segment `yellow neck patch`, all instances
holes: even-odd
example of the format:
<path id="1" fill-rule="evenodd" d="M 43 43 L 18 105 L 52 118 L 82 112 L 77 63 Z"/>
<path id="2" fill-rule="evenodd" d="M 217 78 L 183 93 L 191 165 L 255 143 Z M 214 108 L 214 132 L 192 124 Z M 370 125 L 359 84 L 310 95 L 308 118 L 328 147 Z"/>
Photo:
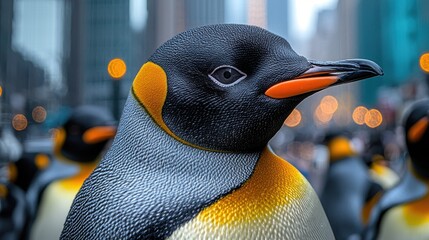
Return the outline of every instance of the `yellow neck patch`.
<path id="1" fill-rule="evenodd" d="M 429 221 L 429 193 L 426 193 L 423 197 L 419 199 L 409 203 L 403 208 L 403 214 L 404 218 L 408 224 L 408 225 L 415 226 L 428 223 Z M 427 189 L 429 189 L 429 180 L 420 176 L 415 170 L 410 160 L 407 162 L 409 171 L 424 184 L 425 184 Z"/>
<path id="2" fill-rule="evenodd" d="M 280 207 L 290 204 L 304 196 L 306 190 L 306 186 L 302 175 L 289 163 L 274 154 L 266 147 L 261 155 L 259 160 L 252 175 L 240 188 L 227 195 L 202 211 L 197 217 L 203 222 L 211 222 L 217 225 L 231 225 L 254 221 L 269 217 Z"/>
<path id="3" fill-rule="evenodd" d="M 165 72 L 162 67 L 152 62 L 146 62 L 141 68 L 134 80 L 132 87 L 132 91 L 134 95 L 137 100 L 146 110 L 155 122 L 168 134 L 180 142 L 189 146 L 200 149 L 205 150 L 213 151 L 213 150 L 204 148 L 193 144 L 186 141 L 182 139 L 173 133 L 168 127 L 165 123 L 162 116 L 162 109 L 166 99 L 167 95 L 167 76 Z"/>
<path id="4" fill-rule="evenodd" d="M 96 167 L 98 165 L 98 161 L 96 161 L 96 162 L 84 164 L 80 164 L 78 165 L 79 169 L 79 171 L 76 175 L 60 180 L 60 184 L 64 189 L 76 191 L 80 189 L 84 182 L 86 180 Z"/>
<path id="5" fill-rule="evenodd" d="M 387 173 L 388 170 L 387 167 L 379 163 L 375 162 L 371 164 L 371 169 L 376 173 L 381 176 Z"/>
<path id="6" fill-rule="evenodd" d="M 361 213 L 362 219 L 362 220 L 365 225 L 369 223 L 370 216 L 371 212 L 376 205 L 379 201 L 383 194 L 382 192 L 377 192 L 369 201 L 365 203 Z"/>
<path id="7" fill-rule="evenodd" d="M 417 226 L 423 224 L 427 224 L 429 221 L 429 194 L 426 194 L 424 197 L 408 204 L 403 208 L 403 215 L 407 223 L 412 226 Z"/>

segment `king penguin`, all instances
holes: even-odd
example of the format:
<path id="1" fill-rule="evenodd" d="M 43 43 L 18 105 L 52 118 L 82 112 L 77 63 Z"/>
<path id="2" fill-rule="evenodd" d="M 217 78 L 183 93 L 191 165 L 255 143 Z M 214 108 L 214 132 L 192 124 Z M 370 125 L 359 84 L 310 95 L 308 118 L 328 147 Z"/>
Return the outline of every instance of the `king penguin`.
<path id="1" fill-rule="evenodd" d="M 65 123 L 57 129 L 54 137 L 53 150 L 54 159 L 50 165 L 34 180 L 27 194 L 27 201 L 30 207 L 30 213 L 31 217 L 34 222 L 30 223 L 31 228 L 30 233 L 30 239 L 58 239 L 60 235 L 65 220 L 73 200 L 84 181 L 90 174 L 98 163 L 102 155 L 104 150 L 116 132 L 115 122 L 110 112 L 95 106 L 85 105 L 75 108 Z"/>
<path id="2" fill-rule="evenodd" d="M 403 125 L 405 132 L 405 141 L 409 155 L 408 168 L 400 182 L 395 186 L 384 193 L 377 204 L 372 211 L 369 225 L 365 235 L 365 239 L 387 239 L 391 240 L 402 239 L 429 239 L 429 152 L 428 148 L 429 144 L 429 99 L 414 102 L 405 115 L 405 119 Z"/>
<path id="3" fill-rule="evenodd" d="M 290 164 L 274 154 L 267 146 L 268 141 L 282 125 L 285 119 L 299 102 L 313 93 L 329 86 L 375 76 L 382 73 L 378 65 L 368 60 L 350 60 L 335 62 L 322 62 L 310 61 L 294 52 L 286 40 L 263 29 L 253 26 L 229 24 L 221 24 L 198 27 L 179 34 L 159 47 L 142 67 L 135 78 L 118 127 L 118 132 L 109 150 L 97 168 L 85 182 L 73 203 L 61 235 L 62 239 L 303 239 L 333 239 L 333 235 L 325 214 L 315 193 L 303 176 Z"/>
<path id="4" fill-rule="evenodd" d="M 371 182 L 367 167 L 357 151 L 353 147 L 351 136 L 345 131 L 329 133 L 325 138 L 325 143 L 328 149 L 330 157 L 329 156 L 330 164 L 326 176 L 326 181 L 320 199 L 332 228 L 336 239 L 351 239 L 361 235 L 364 226 L 361 217 L 366 197 L 369 191 Z"/>

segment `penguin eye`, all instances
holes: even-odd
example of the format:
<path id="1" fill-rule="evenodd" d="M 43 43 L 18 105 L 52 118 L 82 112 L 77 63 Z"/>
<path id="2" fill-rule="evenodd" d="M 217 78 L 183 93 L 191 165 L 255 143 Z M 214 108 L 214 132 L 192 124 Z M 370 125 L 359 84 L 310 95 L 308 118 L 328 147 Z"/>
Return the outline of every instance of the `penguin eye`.
<path id="1" fill-rule="evenodd" d="M 231 86 L 236 84 L 242 80 L 247 77 L 247 75 L 238 69 L 232 66 L 227 65 L 223 65 L 214 69 L 212 73 L 208 75 L 210 79 L 214 81 L 217 84 L 223 87 L 226 87 Z"/>

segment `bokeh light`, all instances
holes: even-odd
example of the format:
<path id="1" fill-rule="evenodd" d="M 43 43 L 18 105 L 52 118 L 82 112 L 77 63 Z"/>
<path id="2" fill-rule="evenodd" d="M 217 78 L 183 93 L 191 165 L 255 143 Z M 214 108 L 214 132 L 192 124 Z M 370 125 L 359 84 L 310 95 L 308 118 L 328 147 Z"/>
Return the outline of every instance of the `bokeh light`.
<path id="1" fill-rule="evenodd" d="M 422 54 L 419 60 L 420 68 L 424 71 L 428 73 L 429 73 L 429 52 L 427 53 Z"/>
<path id="2" fill-rule="evenodd" d="M 352 116 L 353 120 L 356 124 L 361 125 L 365 124 L 365 116 L 368 111 L 369 110 L 365 107 L 363 106 L 359 106 L 355 108 L 352 114 Z"/>
<path id="3" fill-rule="evenodd" d="M 48 155 L 40 153 L 41 154 L 37 154 L 34 159 L 34 162 L 37 168 L 41 170 L 47 168 L 50 162 Z"/>
<path id="4" fill-rule="evenodd" d="M 314 118 L 318 123 L 323 124 L 327 124 L 332 118 L 332 114 L 327 113 L 322 110 L 320 104 L 316 109 L 314 114 Z"/>
<path id="5" fill-rule="evenodd" d="M 0 86 L 0 98 L 2 96 L 3 90 L 2 86 Z"/>
<path id="6" fill-rule="evenodd" d="M 33 120 L 38 123 L 41 123 L 45 121 L 47 114 L 46 110 L 42 106 L 38 106 L 33 109 L 32 114 Z"/>
<path id="7" fill-rule="evenodd" d="M 302 116 L 299 110 L 296 109 L 295 108 L 287 118 L 284 123 L 286 126 L 291 127 L 295 127 L 299 125 L 302 119 Z"/>
<path id="8" fill-rule="evenodd" d="M 114 58 L 109 62 L 107 70 L 109 74 L 113 79 L 117 79 L 117 80 L 121 78 L 125 75 L 127 68 L 125 63 L 122 59 L 118 58 Z"/>
<path id="9" fill-rule="evenodd" d="M 6 185 L 2 184 L 0 184 L 0 198 L 6 198 L 8 194 L 8 187 L 7 189 Z"/>
<path id="10" fill-rule="evenodd" d="M 321 99 L 320 106 L 321 111 L 322 111 L 326 114 L 332 114 L 336 112 L 338 108 L 338 102 L 336 98 L 330 95 L 327 95 Z"/>
<path id="11" fill-rule="evenodd" d="M 381 125 L 383 118 L 381 112 L 376 109 L 370 109 L 365 115 L 365 123 L 368 127 L 373 128 L 375 128 Z"/>
<path id="12" fill-rule="evenodd" d="M 13 128 L 17 131 L 22 131 L 26 129 L 28 124 L 27 118 L 22 114 L 17 114 L 13 117 L 12 122 L 12 124 Z"/>

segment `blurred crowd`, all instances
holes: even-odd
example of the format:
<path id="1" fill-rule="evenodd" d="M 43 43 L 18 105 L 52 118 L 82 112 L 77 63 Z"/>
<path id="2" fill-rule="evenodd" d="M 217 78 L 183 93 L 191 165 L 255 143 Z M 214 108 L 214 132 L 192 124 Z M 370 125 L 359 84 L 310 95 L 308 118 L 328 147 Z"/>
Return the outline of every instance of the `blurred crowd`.
<path id="1" fill-rule="evenodd" d="M 275 137 L 270 143 L 272 150 L 293 164 L 308 180 L 318 195 L 337 239 L 415 239 L 429 239 L 429 99 L 410 102 L 398 123 L 382 129 L 363 129 L 331 128 L 311 134 L 282 129 L 278 132 L 284 138 Z M 109 112 L 93 106 L 82 106 L 73 110 L 53 132 L 48 145 L 23 146 L 14 136 L 13 132 L 6 128 L 0 130 L 0 239 L 58 239 L 64 222 L 73 200 L 83 182 L 95 168 L 116 133 L 116 122 Z"/>
<path id="2" fill-rule="evenodd" d="M 409 101 L 408 106 L 403 109 L 397 123 L 381 129 L 365 129 L 329 128 L 325 131 L 313 131 L 314 134 L 294 132 L 287 130 L 283 133 L 279 132 L 272 140 L 270 144 L 275 152 L 296 166 L 303 174 L 314 188 L 320 199 L 331 225 L 336 239 L 429 239 L 429 99 Z M 293 135 L 285 139 L 282 134 Z"/>
<path id="3" fill-rule="evenodd" d="M 26 144 L 25 148 L 14 136 L 9 129 L 1 129 L 0 148 L 0 239 L 4 240 L 27 239 L 58 239 L 68 212 L 73 200 L 84 181 L 95 168 L 116 132 L 116 123 L 111 113 L 95 106 L 81 106 L 73 110 L 57 128 L 52 131 L 52 137 L 47 144 Z"/>

